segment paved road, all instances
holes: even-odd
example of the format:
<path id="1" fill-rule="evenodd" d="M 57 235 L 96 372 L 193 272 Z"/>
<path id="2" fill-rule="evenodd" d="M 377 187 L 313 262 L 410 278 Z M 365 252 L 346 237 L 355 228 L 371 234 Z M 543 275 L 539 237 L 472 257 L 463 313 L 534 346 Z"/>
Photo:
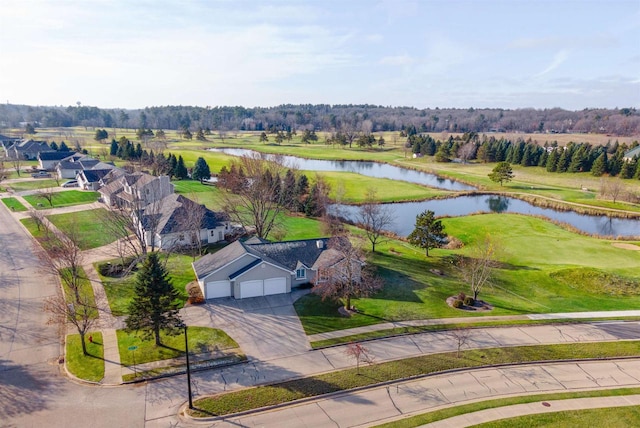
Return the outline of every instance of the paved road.
<path id="1" fill-rule="evenodd" d="M 214 427 L 282 427 L 285 420 L 288 427 L 355 427 L 375 425 L 426 412 L 471 402 L 506 396 L 575 391 L 594 389 L 632 387 L 640 386 L 640 368 L 637 359 L 601 362 L 563 363 L 471 370 L 450 374 L 433 376 L 413 381 L 403 382 L 356 392 L 335 395 L 331 397 L 280 409 L 210 422 Z M 446 423 L 437 426 L 460 426 Z"/>
<path id="2" fill-rule="evenodd" d="M 71 382 L 61 374 L 57 359 L 60 353 L 55 327 L 46 325 L 46 315 L 41 311 L 44 297 L 53 294 L 57 287 L 56 280 L 37 270 L 38 263 L 30 238 L 6 208 L 0 203 L 0 401 L 0 426 L 32 426 L 63 427 L 85 426 L 100 427 L 153 427 L 186 426 L 175 415 L 185 400 L 185 377 L 181 376 L 134 386 L 125 386 L 116 388 L 80 385 Z M 238 366 L 198 373 L 193 376 L 194 394 L 201 395 L 347 367 L 354 365 L 340 347 L 318 351 L 306 351 L 306 343 L 285 352 L 286 358 L 279 352 L 287 328 L 272 333 L 276 343 L 255 343 L 253 350 L 258 355 L 260 349 L 274 348 L 269 355 L 272 359 L 262 359 Z M 475 330 L 473 346 L 488 347 L 512 344 L 564 343 L 640 338 L 639 323 L 614 323 L 610 322 L 561 327 L 543 326 Z M 371 342 L 367 345 L 379 361 L 454 349 L 454 341 L 442 333 L 429 333 L 421 335 L 394 338 Z M 236 324 L 261 316 L 273 317 L 284 310 L 280 304 L 267 307 L 256 307 L 253 313 L 237 317 Z M 238 308 L 231 305 L 228 310 L 236 314 Z M 195 319 L 204 315 L 193 312 Z M 215 314 L 205 315 L 215 318 Z"/>

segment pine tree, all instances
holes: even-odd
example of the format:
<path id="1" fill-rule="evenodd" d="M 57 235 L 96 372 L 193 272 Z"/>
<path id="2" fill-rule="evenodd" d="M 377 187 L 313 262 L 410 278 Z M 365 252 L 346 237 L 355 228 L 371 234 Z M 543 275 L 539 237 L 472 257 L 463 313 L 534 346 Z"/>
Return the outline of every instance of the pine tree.
<path id="1" fill-rule="evenodd" d="M 435 212 L 428 210 L 416 216 L 415 230 L 407 237 L 410 244 L 425 249 L 426 256 L 429 257 L 429 249 L 436 248 L 440 246 L 446 237 L 446 233 L 444 233 L 444 225 L 442 225 L 441 221 L 435 219 Z"/>
<path id="2" fill-rule="evenodd" d="M 188 178 L 188 172 L 183 159 L 181 155 L 179 155 L 174 171 L 174 176 L 179 179 L 184 179 Z"/>
<path id="3" fill-rule="evenodd" d="M 603 151 L 599 157 L 595 161 L 591 169 L 591 174 L 594 176 L 600 176 L 607 172 L 608 168 L 608 164 L 607 155 L 606 151 Z"/>
<path id="4" fill-rule="evenodd" d="M 192 174 L 192 179 L 201 181 L 211 179 L 211 174 L 210 169 L 207 163 L 203 157 L 199 157 L 196 162 Z"/>
<path id="5" fill-rule="evenodd" d="M 491 180 L 495 182 L 499 182 L 502 187 L 503 182 L 508 182 L 512 180 L 513 176 L 513 171 L 511 165 L 507 162 L 499 162 L 496 166 L 488 176 Z"/>
<path id="6" fill-rule="evenodd" d="M 153 252 L 148 255 L 136 277 L 134 288 L 134 296 L 128 308 L 129 315 L 126 320 L 127 331 L 142 331 L 144 339 L 154 338 L 157 346 L 161 345 L 160 334 L 161 330 L 170 335 L 178 334 L 180 325 L 182 321 L 179 316 L 179 295 L 169 279 L 168 274 L 161 264 L 157 253 Z"/>
<path id="7" fill-rule="evenodd" d="M 66 145 L 64 141 L 60 143 L 59 150 L 59 151 L 64 152 L 69 152 L 70 150 L 67 145 Z"/>
<path id="8" fill-rule="evenodd" d="M 638 160 L 634 159 L 630 161 L 625 161 L 622 166 L 620 173 L 620 178 L 625 179 L 631 179 L 633 176 L 636 169 L 636 165 L 637 161 Z"/>
<path id="9" fill-rule="evenodd" d="M 295 194 L 296 186 L 296 179 L 294 174 L 292 170 L 288 169 L 285 176 L 282 188 L 282 202 L 285 207 L 290 210 L 294 210 L 296 207 L 296 192 Z"/>
<path id="10" fill-rule="evenodd" d="M 548 172 L 556 172 L 556 171 L 558 167 L 558 149 L 553 149 L 547 158 L 547 165 L 546 167 Z"/>
<path id="11" fill-rule="evenodd" d="M 110 147 L 110 155 L 113 156 L 117 156 L 119 146 L 116 140 L 114 139 L 113 138 Z"/>

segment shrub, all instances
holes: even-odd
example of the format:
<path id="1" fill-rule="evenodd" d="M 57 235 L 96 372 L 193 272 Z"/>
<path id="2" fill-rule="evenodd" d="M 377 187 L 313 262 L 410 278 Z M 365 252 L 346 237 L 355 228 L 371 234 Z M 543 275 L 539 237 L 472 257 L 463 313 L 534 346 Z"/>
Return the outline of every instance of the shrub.
<path id="1" fill-rule="evenodd" d="M 205 302 L 202 292 L 199 285 L 197 281 L 193 281 L 186 285 L 186 290 L 189 297 L 187 303 L 190 304 L 200 304 Z"/>
<path id="2" fill-rule="evenodd" d="M 465 298 L 467 297 L 465 293 L 464 292 L 460 292 L 457 297 L 457 299 L 458 299 L 464 302 Z"/>
<path id="3" fill-rule="evenodd" d="M 115 263 L 107 262 L 98 264 L 98 270 L 101 275 L 111 277 L 116 277 L 120 276 L 128 270 L 135 271 L 136 267 L 133 263 L 137 260 L 134 256 L 124 258 L 124 262 L 121 260 Z"/>
<path id="4" fill-rule="evenodd" d="M 463 301 L 459 299 L 455 299 L 453 303 L 453 307 L 458 309 L 463 307 Z"/>
<path id="5" fill-rule="evenodd" d="M 473 306 L 475 303 L 474 297 L 468 296 L 463 300 L 464 305 L 469 306 Z"/>

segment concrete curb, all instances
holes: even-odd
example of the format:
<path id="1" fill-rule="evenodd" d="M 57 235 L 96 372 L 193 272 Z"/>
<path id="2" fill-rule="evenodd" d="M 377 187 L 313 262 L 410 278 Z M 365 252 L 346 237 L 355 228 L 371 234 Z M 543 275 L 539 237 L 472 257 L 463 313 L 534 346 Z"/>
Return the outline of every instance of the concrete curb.
<path id="1" fill-rule="evenodd" d="M 202 418 L 193 417 L 185 413 L 189 403 L 184 403 L 179 407 L 178 416 L 188 421 L 195 422 L 212 422 L 269 411 L 326 399 L 356 392 L 364 391 L 404 382 L 408 382 L 435 376 L 464 372 L 469 372 L 497 368 L 526 366 L 550 364 L 565 363 L 577 363 L 607 361 L 640 360 L 640 356 L 630 356 L 626 357 L 618 357 L 575 359 L 547 360 L 518 363 L 511 363 L 488 365 L 470 368 L 462 368 L 452 369 L 413 376 L 340 391 L 335 392 L 312 397 L 308 397 L 293 401 L 225 415 Z M 248 388 L 254 388 L 260 385 L 256 385 Z M 198 398 L 205 398 L 206 396 Z"/>

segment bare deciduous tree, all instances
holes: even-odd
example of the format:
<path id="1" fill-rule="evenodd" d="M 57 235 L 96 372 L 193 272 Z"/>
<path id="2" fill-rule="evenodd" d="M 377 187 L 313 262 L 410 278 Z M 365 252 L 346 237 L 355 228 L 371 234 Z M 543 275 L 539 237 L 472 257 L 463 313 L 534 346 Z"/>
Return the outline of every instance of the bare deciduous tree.
<path id="1" fill-rule="evenodd" d="M 47 201 L 49 203 L 50 207 L 53 207 L 53 200 L 55 192 L 53 192 L 53 189 L 48 187 L 48 188 L 41 189 L 41 190 L 37 192 L 36 196 Z"/>
<path id="2" fill-rule="evenodd" d="M 391 210 L 385 205 L 377 203 L 375 189 L 369 188 L 366 192 L 365 200 L 364 204 L 360 206 L 358 213 L 358 220 L 364 230 L 366 235 L 372 246 L 372 252 L 375 252 L 376 244 L 380 242 L 384 239 L 384 232 L 393 224 L 394 220 Z"/>
<path id="3" fill-rule="evenodd" d="M 360 247 L 351 243 L 348 236 L 338 236 L 330 240 L 326 251 L 325 264 L 319 268 L 314 283 L 313 292 L 321 296 L 321 298 L 342 301 L 345 309 L 351 310 L 351 299 L 358 297 L 367 297 L 381 289 L 383 285 L 381 278 L 376 275 L 371 266 L 365 263 L 363 253 Z"/>
<path id="4" fill-rule="evenodd" d="M 82 349 L 84 355 L 88 355 L 86 347 L 85 338 L 86 334 L 92 329 L 97 320 L 97 309 L 90 304 L 90 298 L 82 293 L 74 303 L 67 303 L 60 291 L 54 296 L 48 297 L 45 301 L 44 306 L 44 310 L 50 314 L 49 324 L 54 324 L 63 325 L 69 322 L 75 326 L 80 336 Z"/>
<path id="5" fill-rule="evenodd" d="M 470 341 L 471 337 L 471 330 L 466 328 L 457 328 L 446 332 L 456 343 L 457 348 L 457 352 L 456 357 L 460 359 L 460 352 L 462 347 L 466 345 Z"/>
<path id="6" fill-rule="evenodd" d="M 227 190 L 222 194 L 224 209 L 233 219 L 244 225 L 249 224 L 254 226 L 257 235 L 261 238 L 266 238 L 279 221 L 280 215 L 285 209 L 281 199 L 281 184 L 277 178 L 283 176 L 284 167 L 276 162 L 266 160 L 262 155 L 241 157 L 237 162 L 237 169 L 243 171 L 244 175 L 239 183 L 232 186 L 227 186 Z"/>
<path id="7" fill-rule="evenodd" d="M 185 210 L 184 213 L 185 217 L 183 220 L 187 231 L 190 236 L 189 244 L 193 253 L 193 259 L 195 262 L 196 256 L 202 255 L 203 245 L 200 233 L 203 228 L 203 223 L 205 219 L 206 211 L 206 207 L 198 203 L 197 195 L 191 194 L 189 198 L 194 202 L 192 209 Z"/>
<path id="8" fill-rule="evenodd" d="M 601 183 L 600 192 L 603 197 L 610 197 L 614 203 L 615 203 L 623 191 L 625 186 L 620 178 L 619 178 L 609 180 L 601 179 Z"/>
<path id="9" fill-rule="evenodd" d="M 371 365 L 375 362 L 375 358 L 370 352 L 368 348 L 361 344 L 350 342 L 345 350 L 346 355 L 355 359 L 356 363 L 357 375 L 359 372 L 360 362 L 364 362 Z"/>
<path id="10" fill-rule="evenodd" d="M 73 295 L 76 302 L 80 302 L 80 292 L 81 282 L 86 279 L 82 266 L 84 262 L 84 258 L 81 250 L 79 246 L 80 239 L 79 232 L 73 227 L 64 234 L 60 232 L 56 233 L 50 233 L 46 239 L 41 241 L 45 252 L 40 254 L 41 267 L 46 272 L 53 275 L 59 276 L 63 284 Z"/>
<path id="11" fill-rule="evenodd" d="M 462 258 L 457 265 L 464 279 L 469 285 L 473 294 L 474 300 L 477 300 L 479 295 L 482 290 L 490 281 L 494 270 L 497 265 L 497 256 L 500 246 L 488 234 L 483 241 L 477 242 L 472 250 L 470 256 Z"/>
<path id="12" fill-rule="evenodd" d="M 15 155 L 15 156 L 11 158 L 11 163 L 17 174 L 19 178 L 21 173 L 22 160 L 19 155 Z"/>
<path id="13" fill-rule="evenodd" d="M 458 151 L 458 155 L 464 164 L 465 163 L 474 156 L 476 149 L 476 145 L 475 143 L 470 141 L 460 147 Z"/>

